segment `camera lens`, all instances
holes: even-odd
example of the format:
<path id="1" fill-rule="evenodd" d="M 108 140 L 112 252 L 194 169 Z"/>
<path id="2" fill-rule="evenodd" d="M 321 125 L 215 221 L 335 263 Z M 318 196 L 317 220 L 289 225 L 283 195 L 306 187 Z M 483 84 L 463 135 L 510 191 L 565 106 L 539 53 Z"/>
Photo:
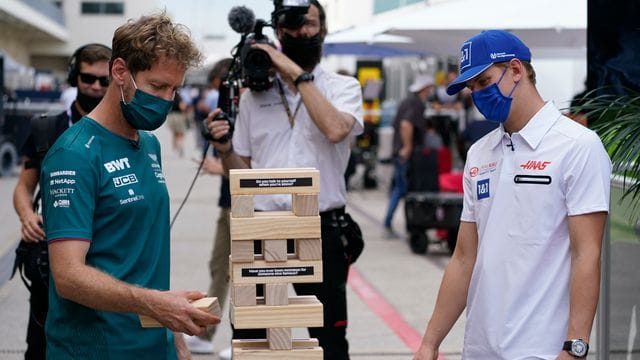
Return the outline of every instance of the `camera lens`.
<path id="1" fill-rule="evenodd" d="M 272 63 L 270 58 L 268 54 L 264 51 L 259 49 L 252 49 L 246 53 L 246 57 L 243 64 L 248 73 L 252 76 L 262 76 L 266 75 L 271 67 Z"/>

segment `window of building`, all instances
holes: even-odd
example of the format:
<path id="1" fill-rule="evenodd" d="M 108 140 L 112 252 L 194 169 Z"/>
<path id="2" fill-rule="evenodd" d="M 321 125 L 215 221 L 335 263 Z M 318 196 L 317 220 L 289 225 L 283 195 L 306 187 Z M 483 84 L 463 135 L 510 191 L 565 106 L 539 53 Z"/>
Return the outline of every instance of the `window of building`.
<path id="1" fill-rule="evenodd" d="M 124 14 L 124 2 L 95 2 L 83 1 L 81 4 L 81 14 L 99 14 L 120 15 Z"/>
<path id="2" fill-rule="evenodd" d="M 424 0 L 374 0 L 374 14 L 377 14 L 388 11 L 393 10 L 400 7 L 416 3 L 426 1 Z"/>

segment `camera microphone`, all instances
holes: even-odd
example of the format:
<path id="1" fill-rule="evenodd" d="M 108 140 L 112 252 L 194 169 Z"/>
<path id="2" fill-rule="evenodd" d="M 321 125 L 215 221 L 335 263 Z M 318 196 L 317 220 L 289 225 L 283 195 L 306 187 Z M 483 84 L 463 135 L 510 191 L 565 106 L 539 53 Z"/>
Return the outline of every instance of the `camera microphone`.
<path id="1" fill-rule="evenodd" d="M 228 15 L 228 22 L 231 28 L 236 32 L 242 34 L 246 34 L 252 32 L 254 29 L 256 20 L 254 14 L 252 10 L 244 6 L 234 6 L 230 11 Z"/>

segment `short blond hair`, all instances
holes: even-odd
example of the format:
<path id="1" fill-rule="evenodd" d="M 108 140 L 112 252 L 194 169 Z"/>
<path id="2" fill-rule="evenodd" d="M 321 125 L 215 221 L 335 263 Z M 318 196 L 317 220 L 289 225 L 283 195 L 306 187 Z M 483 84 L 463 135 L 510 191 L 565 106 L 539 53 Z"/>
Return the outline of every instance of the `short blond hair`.
<path id="1" fill-rule="evenodd" d="M 134 74 L 140 71 L 148 70 L 162 55 L 175 60 L 186 69 L 199 66 L 202 62 L 203 56 L 192 41 L 190 31 L 186 26 L 179 24 L 174 24 L 165 12 L 152 15 L 143 16 L 136 20 L 131 19 L 126 23 L 116 29 L 112 43 L 112 51 L 111 64 L 116 58 L 121 58 L 126 61 L 128 69 Z"/>

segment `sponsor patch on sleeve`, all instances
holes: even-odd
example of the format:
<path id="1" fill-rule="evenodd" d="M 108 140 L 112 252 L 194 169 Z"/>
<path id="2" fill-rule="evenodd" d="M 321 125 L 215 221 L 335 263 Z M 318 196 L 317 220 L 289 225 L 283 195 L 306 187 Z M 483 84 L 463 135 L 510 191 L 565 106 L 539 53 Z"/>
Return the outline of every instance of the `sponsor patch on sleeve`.
<path id="1" fill-rule="evenodd" d="M 477 197 L 478 201 L 479 200 L 491 197 L 490 196 L 490 178 L 486 178 L 488 179 L 480 180 L 476 183 Z"/>

